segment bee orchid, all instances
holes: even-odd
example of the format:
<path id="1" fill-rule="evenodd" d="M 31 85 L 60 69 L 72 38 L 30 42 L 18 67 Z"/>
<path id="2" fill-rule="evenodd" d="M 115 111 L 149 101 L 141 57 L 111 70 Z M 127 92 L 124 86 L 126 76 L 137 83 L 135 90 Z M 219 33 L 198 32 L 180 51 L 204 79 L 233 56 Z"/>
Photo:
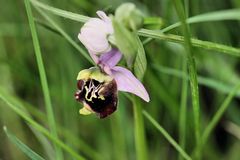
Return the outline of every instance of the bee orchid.
<path id="1" fill-rule="evenodd" d="M 88 50 L 90 54 L 97 66 L 98 67 L 93 67 L 80 71 L 77 77 L 77 85 L 78 89 L 75 95 L 76 100 L 83 103 L 84 107 L 80 110 L 80 114 L 89 115 L 87 114 L 96 113 L 100 118 L 104 118 L 116 111 L 118 102 L 118 91 L 122 91 L 132 93 L 138 96 L 147 102 L 149 102 L 149 97 L 148 93 L 141 82 L 135 77 L 131 71 L 125 68 L 120 66 L 116 66 L 122 57 L 122 53 L 116 48 L 107 45 L 107 38 L 104 39 L 100 33 L 91 30 L 88 36 L 86 32 L 84 35 L 86 37 L 90 36 L 88 42 L 87 40 L 83 43 Z M 102 19 L 107 19 L 101 23 L 111 23 L 110 19 L 106 16 L 104 12 L 99 11 L 96 13 L 100 13 Z M 96 24 L 100 23 L 95 19 L 94 17 L 92 21 L 91 18 L 84 26 L 84 27 L 88 26 L 93 27 L 87 24 L 88 22 L 92 22 L 96 20 Z M 81 30 L 81 34 L 78 36 L 81 42 L 83 42 L 82 29 Z M 101 37 L 103 40 L 104 45 L 99 45 Z M 108 29 L 103 30 L 104 34 L 106 34 Z M 90 37 L 95 37 L 92 41 Z M 93 43 L 95 38 L 96 42 L 97 43 Z M 109 27 L 107 24 L 105 27 Z M 88 30 L 86 27 L 84 30 Z M 94 34 L 95 34 L 96 32 L 96 38 Z"/>

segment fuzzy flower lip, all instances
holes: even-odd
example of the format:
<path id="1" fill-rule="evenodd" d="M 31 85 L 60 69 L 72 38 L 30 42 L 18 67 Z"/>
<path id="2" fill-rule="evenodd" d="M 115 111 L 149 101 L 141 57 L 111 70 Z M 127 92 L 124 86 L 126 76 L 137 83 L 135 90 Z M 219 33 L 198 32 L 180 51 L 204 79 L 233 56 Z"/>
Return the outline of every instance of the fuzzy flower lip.
<path id="1" fill-rule="evenodd" d="M 102 71 L 97 67 L 91 67 L 93 68 L 86 69 L 79 72 L 77 79 L 78 81 L 77 86 L 78 90 L 75 94 L 75 99 L 80 102 L 82 102 L 84 106 L 79 110 L 80 114 L 87 115 L 92 113 L 96 113 L 100 118 L 104 118 L 116 111 L 117 107 L 118 100 L 117 91 L 117 85 L 115 80 L 110 76 L 106 74 L 102 73 Z"/>
<path id="2" fill-rule="evenodd" d="M 103 11 L 97 11 L 97 15 L 101 18 L 90 18 L 90 20 L 85 23 L 81 29 L 80 33 L 78 35 L 79 40 L 80 40 L 85 47 L 93 54 L 99 55 L 99 54 L 107 52 L 111 50 L 111 46 L 108 41 L 108 36 L 113 34 L 113 29 L 112 25 L 111 20 Z"/>

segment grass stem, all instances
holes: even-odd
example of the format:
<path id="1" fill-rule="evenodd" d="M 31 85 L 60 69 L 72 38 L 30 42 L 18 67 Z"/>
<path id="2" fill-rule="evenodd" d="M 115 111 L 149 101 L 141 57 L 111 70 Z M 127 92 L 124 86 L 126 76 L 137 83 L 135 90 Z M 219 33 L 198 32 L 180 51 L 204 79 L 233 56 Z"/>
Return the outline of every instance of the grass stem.
<path id="1" fill-rule="evenodd" d="M 202 148 L 204 144 L 205 144 L 209 137 L 209 136 L 219 121 L 222 116 L 225 112 L 229 106 L 230 103 L 234 97 L 237 92 L 239 91 L 240 87 L 240 82 L 225 99 L 217 111 L 214 115 L 213 117 L 205 129 L 202 136 L 201 141 L 201 148 Z"/>
<path id="2" fill-rule="evenodd" d="M 133 97 L 133 103 L 134 117 L 135 135 L 135 143 L 137 158 L 135 159 L 142 160 L 147 160 L 148 158 L 147 149 L 144 126 L 144 122 L 142 112 L 142 107 L 139 101 L 136 97 Z"/>
<path id="3" fill-rule="evenodd" d="M 151 115 L 148 114 L 148 111 L 147 113 L 144 109 L 143 112 L 142 112 L 145 117 L 158 129 L 156 130 L 159 130 L 162 134 L 174 148 L 181 154 L 183 158 L 187 160 L 191 160 L 191 158 L 177 143 L 168 133 L 163 127 L 158 124 L 156 120 L 153 119 Z"/>
<path id="4" fill-rule="evenodd" d="M 186 22 L 186 15 L 185 15 L 182 3 L 178 0 L 174 0 L 175 4 L 175 8 L 180 19 L 181 20 L 184 37 L 185 46 L 187 54 L 188 71 L 189 73 L 191 90 L 192 100 L 193 111 L 194 121 L 194 129 L 196 142 L 196 146 L 198 146 L 200 143 L 200 114 L 199 95 L 198 84 L 196 67 L 194 57 L 192 51 L 192 47 L 190 35 L 190 30 Z M 200 152 L 198 149 L 196 153 L 196 158 L 199 159 L 200 159 Z"/>
<path id="5" fill-rule="evenodd" d="M 47 79 L 44 65 L 42 57 L 39 43 L 37 33 L 31 8 L 29 0 L 24 0 L 25 5 L 29 22 L 29 24 L 32 36 L 35 53 L 36 58 L 39 72 L 40 76 L 40 79 L 42 87 L 45 103 L 46 108 L 47 112 L 48 121 L 50 130 L 52 135 L 56 138 L 58 138 L 56 124 L 53 111 L 50 95 Z M 56 157 L 58 160 L 62 160 L 63 158 L 63 154 L 60 148 L 55 144 L 56 153 Z"/>
<path id="6" fill-rule="evenodd" d="M 185 149 L 186 137 L 186 115 L 187 105 L 188 89 L 188 80 L 186 79 L 182 79 L 182 85 L 181 98 L 181 102 L 179 118 L 179 143 L 182 148 Z M 187 73 L 187 64 L 185 59 L 183 59 L 182 62 L 182 67 L 183 73 Z M 179 153 L 179 160 L 183 159 L 182 158 Z"/>

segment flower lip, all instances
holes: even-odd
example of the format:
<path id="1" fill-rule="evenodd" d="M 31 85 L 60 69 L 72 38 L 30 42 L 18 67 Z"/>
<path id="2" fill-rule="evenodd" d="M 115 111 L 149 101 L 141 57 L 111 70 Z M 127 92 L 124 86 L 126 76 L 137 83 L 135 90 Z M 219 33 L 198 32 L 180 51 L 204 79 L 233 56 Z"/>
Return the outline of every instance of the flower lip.
<path id="1" fill-rule="evenodd" d="M 91 73 L 89 74 L 84 73 L 83 75 L 88 76 L 81 79 L 79 79 L 77 85 L 78 89 L 75 95 L 76 100 L 83 103 L 84 105 L 83 109 L 80 110 L 80 113 L 85 114 L 89 114 L 92 112 L 96 113 L 100 118 L 104 118 L 113 113 L 117 108 L 118 99 L 117 96 L 117 86 L 116 81 L 109 76 L 103 73 L 98 69 L 99 74 L 93 73 L 97 71 L 91 68 L 87 70 Z M 107 78 L 101 78 L 103 77 L 109 77 Z M 90 76 L 93 74 L 95 76 Z M 86 70 L 83 72 L 87 72 Z"/>

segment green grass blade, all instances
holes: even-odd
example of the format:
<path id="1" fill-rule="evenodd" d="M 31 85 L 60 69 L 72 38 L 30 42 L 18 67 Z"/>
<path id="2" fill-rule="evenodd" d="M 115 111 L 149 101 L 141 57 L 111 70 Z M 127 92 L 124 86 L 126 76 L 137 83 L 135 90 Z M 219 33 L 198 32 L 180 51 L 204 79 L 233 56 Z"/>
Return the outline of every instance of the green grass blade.
<path id="1" fill-rule="evenodd" d="M 8 131 L 6 126 L 3 127 L 4 131 L 11 142 L 17 146 L 21 151 L 27 155 L 30 159 L 35 160 L 44 160 L 44 158 L 43 158 L 39 155 L 36 153 L 26 145 L 23 143 L 16 137 L 14 135 Z"/>
<path id="2" fill-rule="evenodd" d="M 32 36 L 35 53 L 36 58 L 39 72 L 40 76 L 40 79 L 42 87 L 44 97 L 47 113 L 48 121 L 51 132 L 54 137 L 58 138 L 54 115 L 52 106 L 51 101 L 48 84 L 44 66 L 39 43 L 37 34 L 36 27 L 35 25 L 29 0 L 24 0 L 25 5 L 29 22 L 29 24 Z M 61 150 L 58 146 L 55 145 L 57 159 L 62 160 L 63 158 L 63 154 Z"/>
<path id="3" fill-rule="evenodd" d="M 198 39 L 191 38 L 192 45 L 195 47 L 197 47 L 209 50 L 216 51 L 220 53 L 224 53 L 230 55 L 239 57 L 240 55 L 240 49 L 225 45 L 220 44 L 207 41 L 198 40 Z M 170 34 L 165 34 L 160 31 L 156 31 L 144 29 L 140 29 L 138 32 L 139 35 L 141 36 L 153 38 L 162 40 L 171 42 L 183 44 L 184 42 L 184 38 L 181 36 Z"/>
<path id="4" fill-rule="evenodd" d="M 231 92 L 232 91 L 234 87 L 232 85 L 226 84 L 217 80 L 211 78 L 200 76 L 198 76 L 198 80 L 199 84 L 206 86 L 221 92 L 223 93 L 227 93 L 227 94 Z M 162 66 L 160 65 L 153 65 L 154 68 L 158 71 L 164 74 L 170 75 L 173 76 L 184 79 L 189 79 L 188 75 L 185 73 L 179 70 Z M 235 96 L 238 97 L 240 97 L 240 91 L 238 91 Z"/>
<path id="5" fill-rule="evenodd" d="M 214 115 L 213 117 L 205 129 L 202 136 L 201 141 L 201 149 L 205 143 L 206 143 L 209 136 L 219 121 L 222 116 L 225 112 L 229 106 L 229 105 L 237 92 L 239 91 L 240 87 L 240 82 L 231 92 L 225 99 L 217 111 Z"/>
<path id="6" fill-rule="evenodd" d="M 175 8 L 177 12 L 179 19 L 181 20 L 184 37 L 185 46 L 187 54 L 187 60 L 189 76 L 190 80 L 190 84 L 192 99 L 193 114 L 194 122 L 194 129 L 196 142 L 196 146 L 198 146 L 200 143 L 200 111 L 199 96 L 198 83 L 196 67 L 194 57 L 192 50 L 192 44 L 191 39 L 190 30 L 186 22 L 186 16 L 181 1 L 177 0 L 174 0 L 175 4 Z M 200 158 L 200 152 L 196 151 L 197 159 Z"/>
<path id="7" fill-rule="evenodd" d="M 156 120 L 153 119 L 151 115 L 148 114 L 148 111 L 147 113 L 144 109 L 143 111 L 143 115 L 155 126 L 157 130 L 161 132 L 161 133 L 168 141 L 182 156 L 183 158 L 187 160 L 191 160 L 191 158 L 177 143 L 168 133 L 163 127 L 158 124 Z"/>
<path id="8" fill-rule="evenodd" d="M 33 127 L 38 131 L 45 135 L 47 137 L 53 142 L 70 154 L 74 158 L 78 160 L 85 160 L 85 158 L 80 155 L 71 149 L 71 148 L 64 144 L 65 143 L 61 141 L 50 133 L 49 133 L 47 129 L 46 129 L 40 125 L 35 121 L 32 119 L 25 113 L 19 108 L 23 108 L 22 107 L 18 107 L 16 106 L 8 100 L 8 98 L 2 90 L 0 90 L 0 99 L 8 105 L 10 109 L 11 109 L 17 114 L 21 117 Z"/>
<path id="9" fill-rule="evenodd" d="M 240 20 L 240 9 L 231 9 L 227 10 L 224 10 L 218 11 L 207 13 L 202 14 L 191 17 L 187 19 L 187 23 L 190 24 L 204 22 L 216 21 L 231 20 Z M 162 32 L 166 32 L 178 27 L 182 25 L 181 24 L 180 22 L 177 22 L 161 30 Z"/>
<path id="10" fill-rule="evenodd" d="M 187 114 L 186 116 L 187 110 L 187 106 L 188 90 L 188 83 L 187 79 L 182 79 L 182 84 L 181 99 L 179 117 L 179 143 L 182 148 L 185 149 L 186 137 L 186 120 Z M 183 59 L 182 62 L 182 67 L 183 73 L 187 74 L 187 64 L 185 59 Z M 179 153 L 179 160 L 183 159 L 182 158 Z"/>
<path id="11" fill-rule="evenodd" d="M 189 24 L 191 24 L 203 22 L 222 21 L 227 20 L 240 20 L 240 15 L 239 17 L 240 11 L 239 9 L 230 9 L 228 10 L 224 10 L 212 12 L 202 14 L 191 17 L 185 20 Z M 176 28 L 180 26 L 181 26 L 181 22 L 177 22 L 165 28 L 161 29 L 161 32 L 164 33 Z M 151 42 L 152 40 L 152 38 L 148 38 L 148 40 L 143 44 Z M 187 9 L 186 7 L 185 5 L 185 9 Z"/>
<path id="12" fill-rule="evenodd" d="M 56 8 L 40 2 L 36 0 L 30 0 L 30 1 L 33 5 L 48 11 L 52 13 L 53 14 L 66 18 L 76 21 L 82 22 L 86 22 L 89 18 L 89 17 L 74 13 L 60 9 Z"/>
<path id="13" fill-rule="evenodd" d="M 55 28 L 57 32 L 61 34 L 71 45 L 79 51 L 79 53 L 81 53 L 91 64 L 95 65 L 95 64 L 91 58 L 90 58 L 89 54 L 76 43 L 62 28 L 49 16 L 40 9 L 38 8 L 36 8 L 39 13 Z M 49 26 L 48 28 L 50 28 Z"/>
<path id="14" fill-rule="evenodd" d="M 47 30 L 59 35 L 60 36 L 62 36 L 63 37 L 61 33 L 50 25 L 44 21 L 37 18 L 34 18 L 34 20 L 36 24 L 41 26 Z"/>

